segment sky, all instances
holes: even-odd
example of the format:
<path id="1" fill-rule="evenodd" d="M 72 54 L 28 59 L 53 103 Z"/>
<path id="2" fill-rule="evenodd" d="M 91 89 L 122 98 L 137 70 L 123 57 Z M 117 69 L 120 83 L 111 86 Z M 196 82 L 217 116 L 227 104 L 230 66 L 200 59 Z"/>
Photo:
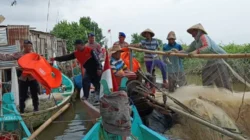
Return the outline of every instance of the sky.
<path id="1" fill-rule="evenodd" d="M 243 44 L 250 42 L 250 0 L 50 0 L 50 4 L 48 26 L 48 31 L 52 30 L 57 21 L 66 20 L 70 22 L 75 21 L 79 21 L 80 17 L 84 16 L 88 16 L 97 23 L 103 29 L 103 33 L 108 39 L 110 43 L 118 40 L 118 32 L 124 32 L 127 36 L 126 41 L 131 42 L 131 34 L 136 33 L 140 33 L 147 28 L 150 28 L 155 33 L 155 37 L 161 39 L 165 43 L 167 42 L 166 38 L 168 33 L 171 31 L 175 31 L 178 42 L 188 44 L 194 39 L 185 31 L 194 24 L 200 23 L 202 24 L 210 37 L 218 44 L 226 44 L 230 43 Z M 48 7 L 48 0 L 16 0 L 17 4 L 13 6 L 10 6 L 14 0 L 0 0 L 0 14 L 6 17 L 5 21 L 1 24 L 6 25 L 29 25 L 37 29 L 35 30 L 46 31 Z M 109 29 L 111 29 L 111 34 L 107 34 Z"/>

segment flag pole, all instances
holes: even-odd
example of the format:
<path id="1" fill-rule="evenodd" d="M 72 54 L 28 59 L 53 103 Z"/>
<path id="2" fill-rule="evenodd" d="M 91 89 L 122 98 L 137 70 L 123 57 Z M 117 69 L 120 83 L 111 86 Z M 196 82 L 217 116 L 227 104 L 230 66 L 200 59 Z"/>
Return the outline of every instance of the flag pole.
<path id="1" fill-rule="evenodd" d="M 111 48 L 112 46 L 112 38 L 111 29 L 110 31 L 110 36 Z"/>

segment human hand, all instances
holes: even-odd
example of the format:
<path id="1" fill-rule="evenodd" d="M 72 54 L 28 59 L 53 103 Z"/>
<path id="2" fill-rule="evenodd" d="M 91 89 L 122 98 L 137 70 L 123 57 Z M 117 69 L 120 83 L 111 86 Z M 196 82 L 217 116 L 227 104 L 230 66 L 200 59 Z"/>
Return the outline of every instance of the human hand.
<path id="1" fill-rule="evenodd" d="M 176 49 L 171 49 L 172 52 L 176 53 L 180 52 Z"/>
<path id="2" fill-rule="evenodd" d="M 97 70 L 97 75 L 100 76 L 101 76 L 102 72 L 102 70 Z"/>
<path id="3" fill-rule="evenodd" d="M 52 62 L 55 61 L 55 58 L 51 57 L 53 58 L 50 58 L 51 63 Z"/>

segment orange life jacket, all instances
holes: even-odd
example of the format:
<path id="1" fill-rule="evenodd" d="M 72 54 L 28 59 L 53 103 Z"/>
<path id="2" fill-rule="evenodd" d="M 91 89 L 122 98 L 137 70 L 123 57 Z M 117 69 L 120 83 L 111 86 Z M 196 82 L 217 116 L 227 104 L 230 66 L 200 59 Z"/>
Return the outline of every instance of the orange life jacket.
<path id="1" fill-rule="evenodd" d="M 92 48 L 88 47 L 85 47 L 82 51 L 78 50 L 75 51 L 74 54 L 79 63 L 83 66 L 92 56 L 91 54 Z"/>

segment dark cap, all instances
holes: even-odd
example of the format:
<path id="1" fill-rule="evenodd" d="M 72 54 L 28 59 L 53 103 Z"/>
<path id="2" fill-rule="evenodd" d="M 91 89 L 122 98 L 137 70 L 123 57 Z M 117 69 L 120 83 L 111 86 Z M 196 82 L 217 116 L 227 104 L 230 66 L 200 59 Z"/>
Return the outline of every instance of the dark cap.
<path id="1" fill-rule="evenodd" d="M 96 35 L 94 33 L 90 33 L 89 32 L 88 37 L 94 37 Z"/>
<path id="2" fill-rule="evenodd" d="M 28 40 L 24 40 L 24 44 L 31 44 L 32 46 L 32 42 Z"/>
<path id="3" fill-rule="evenodd" d="M 76 41 L 75 39 L 74 45 L 83 45 L 84 44 L 82 40 L 78 39 Z"/>
<path id="4" fill-rule="evenodd" d="M 126 37 L 125 33 L 121 32 L 119 32 L 119 36 Z"/>

